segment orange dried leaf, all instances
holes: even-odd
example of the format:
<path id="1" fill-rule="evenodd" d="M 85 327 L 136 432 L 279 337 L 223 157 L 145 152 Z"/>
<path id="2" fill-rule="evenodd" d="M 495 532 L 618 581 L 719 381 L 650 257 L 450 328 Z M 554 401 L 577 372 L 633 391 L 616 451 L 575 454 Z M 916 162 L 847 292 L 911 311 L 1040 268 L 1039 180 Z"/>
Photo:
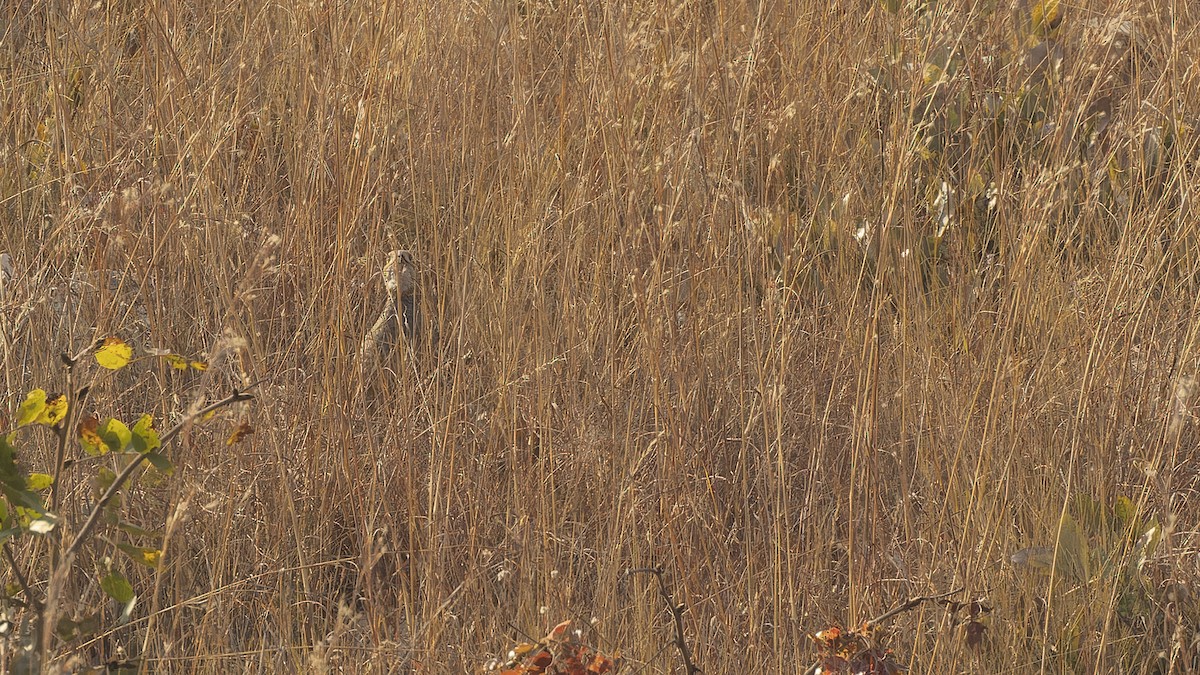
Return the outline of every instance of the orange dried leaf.
<path id="1" fill-rule="evenodd" d="M 553 628 L 550 632 L 543 640 L 543 642 L 555 642 L 562 641 L 566 636 L 571 624 L 571 620 L 565 620 Z"/>
<path id="2" fill-rule="evenodd" d="M 600 675 L 614 671 L 615 665 L 614 660 L 596 653 L 587 668 L 586 672 Z"/>
<path id="3" fill-rule="evenodd" d="M 227 439 L 227 446 L 231 446 L 240 442 L 247 436 L 253 433 L 253 429 L 248 422 L 242 422 L 236 427 Z"/>
<path id="4" fill-rule="evenodd" d="M 530 672 L 541 672 L 552 664 L 554 660 L 553 655 L 547 650 L 543 649 L 532 657 L 530 660 L 530 666 L 539 670 Z"/>
<path id="5" fill-rule="evenodd" d="M 841 629 L 837 627 L 830 627 L 830 628 L 817 632 L 814 637 L 817 641 L 828 645 L 833 643 L 840 639 Z"/>
<path id="6" fill-rule="evenodd" d="M 110 449 L 98 433 L 99 429 L 99 419 L 94 415 L 90 415 L 79 423 L 77 427 L 79 436 L 84 449 L 87 454 L 93 456 L 99 456 L 109 451 Z"/>

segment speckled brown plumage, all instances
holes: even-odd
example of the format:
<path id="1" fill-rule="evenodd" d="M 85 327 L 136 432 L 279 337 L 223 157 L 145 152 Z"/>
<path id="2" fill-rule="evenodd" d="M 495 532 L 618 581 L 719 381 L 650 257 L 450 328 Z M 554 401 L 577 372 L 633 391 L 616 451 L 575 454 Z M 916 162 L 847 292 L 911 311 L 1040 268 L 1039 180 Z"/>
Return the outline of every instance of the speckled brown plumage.
<path id="1" fill-rule="evenodd" d="M 419 333 L 419 321 L 415 299 L 415 269 L 412 254 L 404 250 L 397 250 L 389 253 L 382 271 L 386 293 L 385 306 L 364 339 L 359 353 L 360 373 L 368 378 L 377 373 L 394 351 L 402 335 L 411 340 Z"/>

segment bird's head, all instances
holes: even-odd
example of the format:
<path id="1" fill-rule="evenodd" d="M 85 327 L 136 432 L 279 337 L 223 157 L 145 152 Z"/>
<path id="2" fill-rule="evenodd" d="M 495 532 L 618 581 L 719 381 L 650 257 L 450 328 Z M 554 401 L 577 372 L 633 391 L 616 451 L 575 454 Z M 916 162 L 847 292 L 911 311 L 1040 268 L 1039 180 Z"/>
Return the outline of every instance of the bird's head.
<path id="1" fill-rule="evenodd" d="M 406 250 L 394 250 L 389 253 L 382 271 L 386 288 L 391 292 L 397 292 L 403 295 L 412 294 L 414 287 L 414 274 L 415 266 L 412 254 Z"/>

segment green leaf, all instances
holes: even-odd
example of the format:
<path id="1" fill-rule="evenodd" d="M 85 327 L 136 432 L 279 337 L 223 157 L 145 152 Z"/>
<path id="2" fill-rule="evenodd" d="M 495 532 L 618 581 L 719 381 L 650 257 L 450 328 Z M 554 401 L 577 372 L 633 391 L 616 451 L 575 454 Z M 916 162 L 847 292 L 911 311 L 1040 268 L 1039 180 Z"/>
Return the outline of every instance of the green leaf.
<path id="1" fill-rule="evenodd" d="M 1031 15 L 1030 24 L 1032 33 L 1040 38 L 1050 38 L 1057 37 L 1062 19 L 1059 0 L 1038 0 L 1031 9 Z"/>
<path id="2" fill-rule="evenodd" d="M 128 544 L 120 543 L 116 543 L 117 547 L 134 561 L 152 569 L 157 569 L 159 563 L 162 555 L 162 551 L 158 549 L 140 547 Z"/>
<path id="3" fill-rule="evenodd" d="M 15 461 L 16 451 L 12 444 L 14 434 L 0 437 L 0 487 L 6 496 L 19 511 L 22 507 L 35 512 L 35 517 L 45 512 L 45 508 L 39 496 L 28 490 L 25 476 L 18 468 Z M 21 523 L 27 527 L 29 519 L 28 517 Z"/>
<path id="4" fill-rule="evenodd" d="M 1100 532 L 1106 527 L 1106 510 L 1104 505 L 1089 494 L 1083 492 L 1075 494 L 1072 511 L 1075 515 L 1077 523 L 1087 532 Z"/>
<path id="5" fill-rule="evenodd" d="M 79 635 L 78 624 L 66 616 L 62 616 L 56 623 L 55 628 L 55 633 L 63 642 L 69 642 Z"/>
<path id="6" fill-rule="evenodd" d="M 45 409 L 47 396 L 45 391 L 39 388 L 29 392 L 19 408 L 17 416 L 17 422 L 18 426 L 23 426 L 35 422 Z"/>
<path id="7" fill-rule="evenodd" d="M 1059 560 L 1063 567 L 1079 582 L 1087 581 L 1090 577 L 1088 543 L 1075 520 L 1069 514 L 1064 513 L 1060 524 L 1057 543 Z"/>
<path id="8" fill-rule="evenodd" d="M 47 426 L 54 426 L 66 416 L 68 405 L 66 396 L 61 394 L 47 395 L 43 389 L 36 389 L 28 393 L 18 411 L 18 427 L 32 423 Z"/>
<path id="9" fill-rule="evenodd" d="M 122 509 L 123 499 L 121 494 L 117 492 L 105 505 L 101 515 L 102 523 L 108 526 L 115 526 L 120 520 Z"/>
<path id="10" fill-rule="evenodd" d="M 37 510 L 21 506 L 15 506 L 17 521 L 23 529 L 28 529 L 29 525 L 41 515 Z"/>
<path id="11" fill-rule="evenodd" d="M 53 476 L 43 473 L 32 473 L 28 478 L 27 485 L 30 490 L 40 491 L 49 488 L 54 482 Z"/>
<path id="12" fill-rule="evenodd" d="M 117 570 L 111 570 L 108 574 L 100 580 L 100 584 L 103 591 L 113 599 L 123 604 L 129 603 L 135 599 L 135 595 L 132 587 L 128 580 Z"/>
<path id="13" fill-rule="evenodd" d="M 55 628 L 55 634 L 63 641 L 70 641 L 79 638 L 89 638 L 98 632 L 101 625 L 99 612 L 97 612 L 77 621 L 64 616 L 59 619 Z"/>
<path id="14" fill-rule="evenodd" d="M 5 486 L 3 492 L 16 508 L 16 515 L 19 521 L 23 526 L 28 527 L 30 521 L 41 516 L 45 511 L 45 507 L 38 495 L 28 490 L 21 489 Z"/>
<path id="15" fill-rule="evenodd" d="M 99 467 L 96 474 L 94 481 L 97 491 L 97 496 L 107 491 L 112 485 L 116 478 L 116 474 L 110 469 L 106 467 Z"/>
<path id="16" fill-rule="evenodd" d="M 15 462 L 15 458 L 17 453 L 16 448 L 12 445 L 13 435 L 0 437 L 0 482 L 9 487 L 22 490 L 26 488 L 25 478 L 18 469 Z"/>
<path id="17" fill-rule="evenodd" d="M 152 425 L 152 417 L 145 413 L 135 424 L 132 431 L 133 435 L 131 442 L 132 448 L 136 451 L 143 454 L 154 450 L 162 446 L 161 441 L 157 432 Z"/>
<path id="18" fill-rule="evenodd" d="M 156 452 L 149 452 L 144 455 L 147 461 L 157 469 L 162 472 L 168 475 L 173 475 L 174 468 L 171 462 L 164 456 Z"/>
<path id="19" fill-rule="evenodd" d="M 90 637 L 100 631 L 101 627 L 101 616 L 100 612 L 96 612 L 76 622 L 80 637 Z"/>
<path id="20" fill-rule="evenodd" d="M 111 451 L 116 452 L 122 452 L 129 444 L 132 438 L 132 434 L 128 427 L 122 422 L 114 418 L 110 418 L 98 429 L 98 434 Z"/>

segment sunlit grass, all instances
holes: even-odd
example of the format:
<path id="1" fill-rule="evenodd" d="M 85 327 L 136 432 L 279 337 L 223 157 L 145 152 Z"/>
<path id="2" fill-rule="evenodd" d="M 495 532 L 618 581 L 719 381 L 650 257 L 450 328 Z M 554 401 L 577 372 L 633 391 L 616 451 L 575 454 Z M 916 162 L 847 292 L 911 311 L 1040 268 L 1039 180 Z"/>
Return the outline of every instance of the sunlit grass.
<path id="1" fill-rule="evenodd" d="M 1041 5 L 1014 10 L 959 5 L 888 13 L 882 3 L 555 2 L 271 4 L 250 0 L 239 4 L 12 5 L 0 34 L 0 243 L 15 271 L 3 284 L 3 357 L 9 415 L 31 388 L 62 388 L 60 354 L 117 332 L 138 346 L 198 355 L 226 344 L 214 378 L 231 387 L 260 380 L 252 435 L 231 451 L 222 428 L 197 432 L 178 448 L 176 477 L 129 498 L 131 513 L 160 524 L 182 507 L 161 572 L 130 571 L 144 611 L 101 641 L 61 646 L 61 654 L 100 664 L 119 645 L 156 671 L 471 672 L 515 643 L 569 618 L 594 626 L 593 643 L 647 672 L 673 672 L 669 622 L 652 581 L 623 576 L 630 567 L 665 566 L 698 664 L 710 673 L 802 671 L 816 656 L 809 633 L 874 617 L 908 597 L 953 591 L 993 606 L 977 650 L 936 604 L 899 616 L 877 637 L 917 672 L 1152 672 L 1158 650 L 1183 673 L 1196 627 L 1194 395 L 1200 243 L 1195 216 L 1196 19 L 1186 2 L 1153 10 L 1122 2 L 1062 6 L 1057 24 Z M 362 394 L 353 359 L 385 301 L 378 269 L 391 249 L 411 249 L 434 344 L 392 354 L 389 372 Z M 163 368 L 134 366 L 92 398 L 115 413 L 174 412 L 194 381 Z M 1086 576 L 1011 563 L 1013 553 L 1059 542 L 1066 513 L 1091 552 Z M 1148 524 L 1161 525 L 1161 542 L 1134 578 L 1122 577 Z"/>

